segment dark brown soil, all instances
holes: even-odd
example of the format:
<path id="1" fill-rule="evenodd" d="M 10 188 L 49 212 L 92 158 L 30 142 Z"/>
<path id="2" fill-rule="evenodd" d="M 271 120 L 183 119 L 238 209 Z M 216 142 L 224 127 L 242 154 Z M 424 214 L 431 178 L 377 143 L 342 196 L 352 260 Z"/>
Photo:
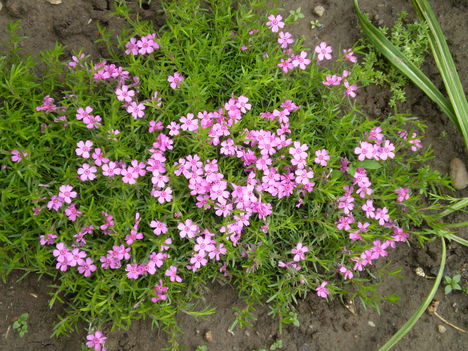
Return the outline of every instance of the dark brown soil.
<path id="1" fill-rule="evenodd" d="M 385 260 L 381 260 L 380 265 L 389 264 L 388 271 L 401 267 L 402 278 L 390 277 L 380 283 L 380 292 L 384 295 L 395 293 L 402 298 L 397 306 L 383 301 L 380 314 L 371 309 L 365 310 L 357 300 L 355 304 L 356 314 L 351 313 L 339 300 L 327 304 L 312 294 L 298 305 L 300 327 L 286 327 L 282 335 L 278 334 L 276 320 L 270 317 L 266 308 L 259 310 L 253 326 L 245 329 L 235 328 L 233 334 L 227 331 L 234 319 L 233 307 L 242 305 L 233 288 L 228 286 L 212 285 L 207 290 L 201 305 L 217 307 L 217 313 L 204 320 L 199 320 L 181 312 L 178 318 L 182 331 L 178 342 L 190 351 L 201 345 L 209 345 L 209 351 L 250 351 L 269 347 L 275 340 L 282 339 L 284 347 L 280 350 L 294 351 L 377 350 L 408 318 L 417 308 L 430 289 L 433 281 L 416 275 L 414 269 L 421 266 L 430 276 L 436 273 L 440 258 L 440 244 L 435 242 L 422 249 L 414 242 L 409 246 L 401 246 Z M 56 41 L 67 46 L 67 54 L 80 49 L 94 57 L 106 57 L 105 48 L 92 43 L 99 38 L 96 23 L 118 33 L 125 25 L 122 19 L 109 16 L 111 0 L 65 0 L 59 5 L 51 5 L 45 0 L 0 0 L 4 5 L 0 13 L 0 46 L 7 37 L 6 23 L 19 18 L 23 28 L 19 34 L 29 37 L 21 44 L 26 52 L 36 54 L 41 50 L 52 48 Z M 24 272 L 16 271 L 10 275 L 6 284 L 0 283 L 0 351 L 34 350 L 67 351 L 80 350 L 87 326 L 83 326 L 69 338 L 51 339 L 52 326 L 64 312 L 64 308 L 57 305 L 51 310 L 48 306 L 51 281 L 31 274 L 18 282 Z M 284 8 L 288 10 L 302 7 L 305 18 L 289 28 L 296 35 L 304 35 L 306 47 L 312 48 L 321 41 L 325 41 L 337 48 L 349 48 L 360 35 L 350 0 L 292 0 L 285 1 Z M 468 165 L 468 155 L 464 152 L 462 139 L 447 119 L 416 87 L 408 86 L 407 91 L 408 102 L 401 106 L 401 112 L 410 113 L 423 119 L 429 126 L 424 144 L 433 146 L 435 157 L 431 166 L 446 174 L 451 159 L 458 156 Z M 463 334 L 446 325 L 446 332 L 440 333 L 437 326 L 444 324 L 439 319 L 426 313 L 407 336 L 393 350 L 455 350 L 467 350 L 468 334 Z M 467 72 L 466 43 L 468 5 L 466 1 L 431 0 L 432 4 L 448 39 L 459 72 Z M 150 327 L 150 322 L 140 321 L 134 323 L 131 330 L 108 333 L 109 350 L 159 350 L 168 345 L 164 334 Z M 440 288 L 436 297 L 440 302 L 438 313 L 461 328 L 468 329 L 468 302 L 465 294 L 455 293 L 445 296 Z M 407 0 L 361 0 L 361 9 L 391 26 L 395 17 L 401 10 L 412 11 Z M 360 91 L 359 102 L 371 116 L 380 117 L 387 111 L 388 93 L 380 87 L 369 87 Z M 456 244 L 449 244 L 446 273 L 451 276 L 458 273 L 462 274 L 464 283 L 468 278 L 467 250 Z M 144 18 L 152 19 L 157 27 L 162 24 L 159 2 L 154 0 L 147 10 L 138 9 L 134 1 L 132 6 Z M 29 331 L 23 339 L 11 327 L 15 319 L 24 312 L 30 312 Z M 423 69 L 441 86 L 440 78 L 433 63 L 429 60 Z M 323 26 L 321 30 L 310 30 L 309 21 L 318 19 Z M 325 14 L 319 18 L 312 11 L 317 4 L 325 7 Z M 466 216 L 458 215 L 449 219 L 455 222 L 467 220 Z M 468 189 L 453 194 L 458 197 L 468 196 Z M 468 228 L 463 228 L 458 234 L 468 239 Z M 212 342 L 205 341 L 206 331 L 212 332 Z M 462 78 L 466 92 L 467 79 L 462 74 Z"/>

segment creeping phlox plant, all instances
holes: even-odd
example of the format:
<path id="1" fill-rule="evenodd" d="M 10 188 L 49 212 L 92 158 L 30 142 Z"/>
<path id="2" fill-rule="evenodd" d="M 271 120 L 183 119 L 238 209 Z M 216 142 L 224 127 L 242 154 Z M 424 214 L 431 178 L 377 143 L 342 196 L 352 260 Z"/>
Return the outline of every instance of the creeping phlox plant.
<path id="1" fill-rule="evenodd" d="M 262 4 L 256 1 L 240 2 L 234 11 L 229 1 L 214 1 L 206 9 L 191 1 L 165 2 L 166 26 L 156 34 L 147 22 L 134 22 L 124 6 L 116 10 L 132 24 L 135 35 L 128 34 L 120 44 L 122 53 L 95 65 L 85 54 L 75 55 L 70 63 L 60 63 L 61 47 L 47 54 L 49 65 L 41 82 L 29 75 L 13 76 L 10 90 L 3 88 L 9 151 L 1 171 L 7 190 L 1 199 L 11 200 L 2 213 L 15 230 L 2 237 L 8 245 L 8 268 L 23 265 L 58 278 L 53 303 L 61 293 L 70 294 L 70 310 L 56 327 L 56 335 L 70 330 L 79 319 L 91 323 L 86 345 L 96 350 L 105 350 L 104 327 L 128 327 L 132 319 L 148 317 L 175 337 L 175 313 L 187 307 L 209 281 L 232 282 L 248 306 L 237 311 L 239 324 L 247 324 L 255 305 L 267 301 L 282 323 L 290 323 L 296 297 L 312 292 L 324 300 L 336 295 L 359 296 L 365 303 L 376 303 L 379 298 L 366 283 L 369 279 L 366 270 L 411 236 L 410 226 L 422 225 L 426 211 L 421 196 L 448 182 L 420 163 L 428 159 L 417 134 L 421 124 L 403 116 L 388 116 L 380 121 L 367 119 L 354 104 L 359 82 L 353 80 L 353 71 L 364 72 L 351 48 L 340 51 L 323 42 L 309 52 L 284 27 L 281 15 L 269 15 L 267 20 L 254 13 Z M 336 59 L 333 70 L 321 62 Z M 17 94 L 21 82 L 31 87 Z"/>

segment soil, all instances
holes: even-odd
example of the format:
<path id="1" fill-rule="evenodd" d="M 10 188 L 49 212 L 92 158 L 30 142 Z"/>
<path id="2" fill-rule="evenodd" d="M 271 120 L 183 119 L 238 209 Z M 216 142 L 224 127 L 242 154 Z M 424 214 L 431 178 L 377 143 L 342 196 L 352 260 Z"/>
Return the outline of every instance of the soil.
<path id="1" fill-rule="evenodd" d="M 420 266 L 429 276 L 436 273 L 440 258 L 440 246 L 438 242 L 429 243 L 423 250 L 413 241 L 410 246 L 401 246 L 378 264 L 388 264 L 388 271 L 399 268 L 402 277 L 388 277 L 380 283 L 380 292 L 384 295 L 395 293 L 401 297 L 398 305 L 382 302 L 380 314 L 372 309 L 365 309 L 356 300 L 353 313 L 338 300 L 327 303 L 312 294 L 298 304 L 300 327 L 287 326 L 279 336 L 276 320 L 270 317 L 266 308 L 260 309 L 252 326 L 244 329 L 235 328 L 234 334 L 227 332 L 234 319 L 233 307 L 242 305 L 231 286 L 210 285 L 204 297 L 201 305 L 217 307 L 217 312 L 203 321 L 180 312 L 178 318 L 182 331 L 178 340 L 188 350 L 195 350 L 198 345 L 208 345 L 210 351 L 250 351 L 269 347 L 275 340 L 282 339 L 284 347 L 280 350 L 295 351 L 376 350 L 388 340 L 418 307 L 431 288 L 433 281 L 416 275 L 414 270 Z M 81 49 L 96 58 L 106 56 L 105 48 L 93 42 L 99 38 L 96 23 L 117 33 L 125 28 L 124 19 L 109 16 L 112 0 L 64 0 L 60 5 L 52 5 L 46 0 L 0 0 L 4 4 L 0 14 L 0 46 L 7 37 L 6 23 L 12 20 L 21 20 L 22 28 L 19 34 L 28 37 L 21 44 L 25 52 L 35 55 L 41 50 L 50 49 L 58 42 L 67 46 L 66 55 Z M 83 326 L 68 338 L 50 338 L 53 325 L 64 312 L 64 306 L 57 304 L 49 310 L 48 303 L 53 281 L 30 274 L 24 277 L 21 271 L 14 271 L 5 283 L 0 283 L 0 351 L 34 350 L 67 351 L 80 350 L 85 334 Z M 305 46 L 312 48 L 321 41 L 325 41 L 337 48 L 348 48 L 360 37 L 351 1 L 335 0 L 284 0 L 284 9 L 289 10 L 301 7 L 305 17 L 297 24 L 287 28 L 297 36 L 305 35 Z M 400 111 L 419 117 L 428 124 L 424 146 L 433 146 L 435 158 L 430 165 L 447 174 L 450 160 L 456 156 L 468 164 L 468 156 L 464 151 L 462 139 L 447 118 L 416 88 L 410 85 L 407 89 L 408 101 L 400 106 Z M 462 334 L 426 312 L 409 334 L 393 350 L 467 350 L 468 334 Z M 459 72 L 467 72 L 466 43 L 468 5 L 466 1 L 431 0 L 431 3 L 445 33 Z M 167 345 L 165 334 L 151 327 L 148 321 L 137 321 L 130 330 L 107 333 L 109 350 L 160 350 Z M 446 319 L 464 329 L 468 329 L 468 301 L 465 294 L 457 293 L 445 295 L 440 288 L 435 298 L 440 301 L 438 313 Z M 388 26 L 392 25 L 397 13 L 404 10 L 412 14 L 411 6 L 407 0 L 361 0 L 361 9 L 371 14 L 371 18 Z M 372 86 L 360 90 L 358 102 L 370 116 L 381 117 L 388 113 L 388 93 L 382 88 Z M 446 275 L 461 273 L 465 284 L 468 278 L 467 250 L 457 244 L 448 244 Z M 156 27 L 163 25 L 159 1 L 154 1 L 143 9 L 139 9 L 135 0 L 128 2 L 142 17 L 153 21 Z M 24 338 L 20 338 L 11 323 L 24 312 L 29 312 L 29 330 Z M 434 63 L 429 59 L 423 68 L 441 88 L 441 81 Z M 319 18 L 313 10 L 316 5 L 324 6 L 325 13 Z M 309 24 L 311 20 L 319 20 L 322 28 L 312 30 Z M 448 219 L 454 222 L 467 220 L 466 216 L 458 215 Z M 458 197 L 468 197 L 468 188 L 452 195 Z M 461 228 L 459 235 L 468 239 L 468 228 Z M 467 92 L 467 78 L 462 75 L 462 81 Z M 445 325 L 446 331 L 440 332 L 439 325 Z M 211 333 L 211 341 L 207 341 L 207 331 Z"/>

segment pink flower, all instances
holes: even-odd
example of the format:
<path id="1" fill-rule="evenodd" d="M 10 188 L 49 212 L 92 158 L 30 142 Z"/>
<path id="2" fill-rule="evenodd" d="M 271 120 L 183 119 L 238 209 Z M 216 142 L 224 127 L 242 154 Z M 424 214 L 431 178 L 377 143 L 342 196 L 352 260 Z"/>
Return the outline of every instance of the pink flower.
<path id="1" fill-rule="evenodd" d="M 402 202 L 405 200 L 409 199 L 409 193 L 410 189 L 409 188 L 405 188 L 399 187 L 401 188 L 395 189 L 395 192 L 398 196 L 396 201 L 398 202 Z"/>
<path id="2" fill-rule="evenodd" d="M 353 63 L 355 63 L 357 62 L 357 58 L 355 57 L 353 52 L 352 49 L 343 49 L 342 51 L 344 55 L 345 60 L 347 60 Z"/>
<path id="3" fill-rule="evenodd" d="M 183 223 L 179 223 L 177 228 L 179 229 L 179 234 L 181 238 L 185 238 L 186 237 L 190 238 L 194 238 L 199 232 L 200 231 L 198 226 L 191 221 L 193 220 L 188 219 Z"/>
<path id="4" fill-rule="evenodd" d="M 120 174 L 122 177 L 122 181 L 127 184 L 133 185 L 136 184 L 136 179 L 138 178 L 138 174 L 133 173 L 130 166 L 126 169 L 122 169 Z"/>
<path id="5" fill-rule="evenodd" d="M 318 55 L 317 57 L 319 62 L 320 61 L 324 60 L 329 60 L 332 58 L 332 54 L 331 56 L 333 50 L 331 46 L 328 46 L 326 42 L 322 42 L 317 46 L 315 47 L 315 51 Z"/>
<path id="6" fill-rule="evenodd" d="M 17 150 L 12 150 L 11 153 L 11 158 L 12 162 L 19 162 L 25 157 L 28 155 L 26 152 Z"/>
<path id="7" fill-rule="evenodd" d="M 69 253 L 67 258 L 69 262 L 68 264 L 73 267 L 77 265 L 82 265 L 85 263 L 84 258 L 86 258 L 87 255 L 86 252 L 82 251 L 77 248 L 76 248 L 69 252 Z"/>
<path id="8" fill-rule="evenodd" d="M 136 231 L 138 230 L 132 229 L 129 235 L 128 234 L 125 238 L 127 245 L 132 245 L 136 240 L 140 240 L 144 238 L 144 234 Z"/>
<path id="9" fill-rule="evenodd" d="M 272 32 L 277 32 L 284 27 L 285 23 L 281 21 L 283 19 L 281 15 L 273 16 L 275 15 L 271 15 L 267 17 L 269 21 L 265 24 L 270 28 Z"/>
<path id="10" fill-rule="evenodd" d="M 316 157 L 314 161 L 314 162 L 323 166 L 327 166 L 329 159 L 330 161 L 330 156 L 328 155 L 328 151 L 325 149 L 321 149 L 323 150 L 317 150 L 315 153 Z"/>
<path id="11" fill-rule="evenodd" d="M 289 152 L 293 157 L 294 159 L 299 160 L 305 160 L 307 157 L 308 156 L 306 152 L 308 150 L 308 146 L 305 144 L 300 144 L 302 143 L 296 141 L 295 143 L 294 141 L 293 147 L 289 148 Z"/>
<path id="12" fill-rule="evenodd" d="M 155 303 L 159 301 L 163 301 L 167 299 L 168 297 L 169 296 L 165 293 L 167 292 L 169 288 L 164 286 L 162 281 L 160 278 L 159 284 L 155 285 L 154 290 L 154 292 L 156 296 L 151 298 L 151 301 Z"/>
<path id="13" fill-rule="evenodd" d="M 80 107 L 81 108 L 78 108 L 76 115 L 76 119 L 79 120 L 81 120 L 85 118 L 90 116 L 93 111 L 93 108 L 89 107 L 91 106 L 86 106 L 84 109 Z"/>
<path id="14" fill-rule="evenodd" d="M 388 158 L 392 159 L 393 158 L 395 157 L 395 153 L 393 152 L 395 149 L 394 145 L 388 140 L 385 140 L 384 144 L 379 147 L 378 150 L 378 156 L 381 160 L 385 160 Z"/>
<path id="15" fill-rule="evenodd" d="M 179 129 L 182 127 L 179 124 L 173 121 L 165 128 L 169 129 L 169 135 L 174 136 L 179 135 Z"/>
<path id="16" fill-rule="evenodd" d="M 83 214 L 81 211 L 77 210 L 76 205 L 74 204 L 72 204 L 65 209 L 65 213 L 70 221 L 74 222 L 79 217 Z"/>
<path id="17" fill-rule="evenodd" d="M 87 257 L 85 262 L 84 260 L 82 264 L 78 266 L 78 270 L 81 275 L 82 273 L 85 277 L 89 277 L 90 276 L 92 272 L 96 271 L 96 267 L 93 263 L 95 262 L 92 259 L 88 258 Z"/>
<path id="18" fill-rule="evenodd" d="M 414 152 L 415 152 L 419 149 L 423 147 L 420 139 L 417 138 L 417 134 L 416 133 L 412 133 L 412 140 L 408 140 L 410 141 L 408 142 L 414 146 L 411 146 L 411 150 Z"/>
<path id="19" fill-rule="evenodd" d="M 130 279 L 138 279 L 139 275 L 140 277 L 140 272 L 139 265 L 135 263 L 136 264 L 127 264 L 126 269 L 125 269 L 127 272 L 127 278 Z"/>
<path id="20" fill-rule="evenodd" d="M 142 55 L 149 54 L 150 54 L 154 51 L 153 40 L 150 39 L 146 37 L 142 37 L 141 40 L 138 41 L 137 44 L 139 48 L 138 53 Z"/>
<path id="21" fill-rule="evenodd" d="M 73 192 L 73 187 L 70 185 L 61 185 L 59 189 L 59 197 L 60 197 L 68 204 L 70 204 L 72 202 L 72 198 L 76 198 L 77 196 L 77 194 L 74 190 Z"/>
<path id="22" fill-rule="evenodd" d="M 116 162 L 115 162 L 112 161 L 108 163 L 103 165 L 102 167 L 102 171 L 103 175 L 108 177 L 112 177 L 116 175 L 120 175 L 121 174 L 121 170 L 118 166 Z"/>
<path id="23" fill-rule="evenodd" d="M 194 119 L 194 114 L 190 113 L 188 113 L 186 117 L 184 116 L 181 117 L 179 121 L 180 121 L 181 125 L 181 129 L 185 131 L 196 132 L 198 129 L 198 120 L 196 119 Z"/>
<path id="24" fill-rule="evenodd" d="M 149 227 L 154 228 L 153 233 L 156 235 L 166 234 L 168 231 L 167 225 L 164 222 L 152 220 Z"/>
<path id="25" fill-rule="evenodd" d="M 165 272 L 165 276 L 167 276 L 169 277 L 171 282 L 175 282 L 174 281 L 178 282 L 182 282 L 182 278 L 181 277 L 177 275 L 177 267 L 175 266 L 170 266 Z"/>
<path id="26" fill-rule="evenodd" d="M 370 143 L 366 142 L 361 142 L 359 147 L 356 147 L 354 151 L 355 154 L 358 155 L 358 158 L 360 161 L 364 161 L 364 159 L 372 159 L 374 154 L 374 145 Z"/>
<path id="27" fill-rule="evenodd" d="M 155 131 L 163 130 L 164 128 L 164 126 L 162 122 L 160 121 L 157 122 L 153 120 L 152 119 L 149 123 L 148 133 L 153 133 Z"/>
<path id="28" fill-rule="evenodd" d="M 366 218 L 375 218 L 375 209 L 373 205 L 373 201 L 371 200 L 367 200 L 365 204 L 361 207 L 364 212 L 365 210 L 365 214 Z"/>
<path id="29" fill-rule="evenodd" d="M 93 334 L 89 334 L 87 335 L 87 339 L 86 346 L 89 348 L 94 348 L 95 351 L 104 351 L 105 347 L 103 347 L 104 344 L 107 339 L 102 333 L 102 332 L 98 330 Z"/>
<path id="30" fill-rule="evenodd" d="M 144 114 L 145 115 L 144 111 L 146 107 L 142 103 L 132 102 L 127 106 L 127 112 L 131 114 L 132 115 L 134 119 L 143 118 Z"/>
<path id="31" fill-rule="evenodd" d="M 190 262 L 191 266 L 192 265 L 191 269 L 194 271 L 200 268 L 201 267 L 206 265 L 208 261 L 205 257 L 206 254 L 200 252 L 191 257 Z"/>
<path id="32" fill-rule="evenodd" d="M 132 97 L 135 95 L 135 91 L 133 90 L 129 90 L 129 87 L 126 85 L 122 85 L 122 87 L 121 88 L 117 88 L 115 92 L 119 101 L 131 102 L 132 101 Z"/>
<path id="33" fill-rule="evenodd" d="M 52 196 L 50 200 L 47 205 L 48 210 L 49 209 L 52 209 L 56 211 L 61 208 L 63 204 L 63 200 L 61 197 L 57 196 Z"/>
<path id="34" fill-rule="evenodd" d="M 378 208 L 376 209 L 374 218 L 379 221 L 379 225 L 383 225 L 390 220 L 390 218 L 388 214 L 388 210 L 385 206 L 384 208 Z"/>
<path id="35" fill-rule="evenodd" d="M 93 142 L 89 140 L 84 141 L 79 141 L 77 144 L 77 148 L 75 151 L 76 154 L 86 159 L 90 157 L 90 153 L 93 145 Z"/>
<path id="36" fill-rule="evenodd" d="M 307 246 L 303 246 L 301 242 L 299 242 L 295 248 L 291 250 L 291 253 L 295 255 L 293 259 L 296 262 L 298 262 L 302 260 L 305 260 L 305 253 L 309 251 L 308 247 Z"/>
<path id="37" fill-rule="evenodd" d="M 326 80 L 322 82 L 322 84 L 328 86 L 332 86 L 330 85 L 336 86 L 340 84 L 342 79 L 340 76 L 332 75 L 327 75 L 326 78 Z"/>
<path id="38" fill-rule="evenodd" d="M 294 56 L 292 63 L 294 67 L 298 67 L 302 70 L 305 70 L 307 65 L 308 65 L 311 63 L 310 59 L 308 59 L 306 58 L 308 54 L 308 53 L 304 51 L 300 51 L 302 52 L 298 55 Z"/>
<path id="39" fill-rule="evenodd" d="M 325 286 L 329 283 L 325 281 L 326 282 L 322 282 L 322 284 L 316 288 L 316 291 L 318 296 L 323 298 L 327 298 L 329 294 L 329 291 Z"/>
<path id="40" fill-rule="evenodd" d="M 72 56 L 72 62 L 71 60 L 68 64 L 68 66 L 73 68 L 77 67 L 81 60 L 82 60 L 86 57 L 85 56 L 84 54 L 80 54 L 80 57 Z"/>
<path id="41" fill-rule="evenodd" d="M 95 152 L 91 155 L 94 160 L 95 165 L 100 166 L 104 163 L 104 164 L 109 162 L 109 159 L 104 157 L 103 154 L 102 150 L 99 148 L 97 148 L 93 151 Z"/>
<path id="42" fill-rule="evenodd" d="M 40 244 L 43 245 L 52 245 L 55 243 L 54 240 L 55 239 L 57 238 L 57 235 L 50 233 L 45 234 L 47 235 L 40 235 Z"/>
<path id="43" fill-rule="evenodd" d="M 151 196 L 158 198 L 158 202 L 161 204 L 165 203 L 166 202 L 170 202 L 172 199 L 173 198 L 172 193 L 172 188 L 170 187 L 168 187 L 163 190 L 157 190 L 153 189 L 151 192 Z"/>
<path id="44" fill-rule="evenodd" d="M 94 129 L 94 128 L 98 129 L 101 125 L 102 118 L 98 115 L 91 115 L 89 116 L 84 118 L 83 121 L 88 129 Z"/>
<path id="45" fill-rule="evenodd" d="M 167 80 L 170 84 L 170 86 L 173 90 L 174 89 L 180 88 L 180 84 L 184 79 L 184 78 L 180 73 L 176 72 L 175 72 L 173 76 L 169 75 L 167 79 Z"/>
<path id="46" fill-rule="evenodd" d="M 81 181 L 93 180 L 96 178 L 96 174 L 95 174 L 97 170 L 96 167 L 92 166 L 91 167 L 88 163 L 84 163 L 81 168 L 79 168 L 77 172 L 80 177 Z"/>
<path id="47" fill-rule="evenodd" d="M 281 58 L 280 61 L 281 62 L 276 65 L 282 69 L 283 73 L 288 73 L 294 66 L 291 58 L 286 59 Z"/>
<path id="48" fill-rule="evenodd" d="M 133 54 L 134 56 L 138 55 L 138 47 L 136 38 L 132 38 L 126 43 L 125 48 L 126 46 L 125 54 L 128 55 Z"/>
<path id="49" fill-rule="evenodd" d="M 346 89 L 345 92 L 346 95 L 352 98 L 354 98 L 356 97 L 356 93 L 354 92 L 358 89 L 357 85 L 349 85 L 348 81 L 346 80 L 344 80 L 344 85 Z"/>
<path id="50" fill-rule="evenodd" d="M 342 274 L 345 280 L 352 279 L 353 277 L 353 273 L 348 269 L 344 266 L 340 264 L 339 267 L 338 272 Z"/>
<path id="51" fill-rule="evenodd" d="M 291 33 L 287 32 L 279 32 L 278 37 L 279 35 L 278 42 L 281 46 L 281 48 L 285 49 L 289 46 L 288 45 L 293 43 L 294 42 L 294 38 L 293 40 L 292 37 Z"/>

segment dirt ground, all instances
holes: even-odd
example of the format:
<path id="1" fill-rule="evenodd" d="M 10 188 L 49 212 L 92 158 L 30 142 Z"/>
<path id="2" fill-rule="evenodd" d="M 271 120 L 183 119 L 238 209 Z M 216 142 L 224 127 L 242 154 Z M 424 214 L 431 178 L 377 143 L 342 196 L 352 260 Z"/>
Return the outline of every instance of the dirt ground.
<path id="1" fill-rule="evenodd" d="M 398 306 L 383 301 L 379 315 L 375 310 L 365 309 L 357 302 L 354 315 L 338 299 L 327 304 L 312 294 L 298 305 L 300 327 L 286 327 L 282 335 L 278 335 L 276 321 L 269 316 L 266 308 L 258 310 L 258 318 L 251 327 L 229 333 L 228 329 L 234 319 L 232 307 L 242 305 L 231 286 L 212 285 L 207 290 L 202 304 L 217 307 L 217 313 L 205 320 L 198 320 L 182 312 L 178 317 L 182 331 L 178 342 L 190 351 L 201 345 L 208 345 L 208 351 L 250 351 L 269 347 L 275 340 L 282 339 L 285 351 L 332 351 L 377 350 L 408 318 L 417 308 L 429 291 L 433 281 L 415 275 L 414 268 L 421 267 L 429 274 L 436 273 L 440 255 L 440 245 L 435 242 L 420 250 L 415 242 L 408 246 L 401 246 L 379 264 L 389 264 L 389 270 L 401 267 L 402 278 L 390 277 L 381 282 L 381 294 L 388 295 L 394 293 L 402 297 Z M 20 34 L 29 37 L 21 44 L 26 52 L 36 54 L 41 50 L 52 48 L 56 41 L 68 46 L 67 53 L 81 49 L 95 57 L 105 56 L 105 48 L 92 43 L 99 37 L 96 22 L 114 31 L 120 31 L 125 25 L 122 19 L 109 16 L 111 0 L 65 0 L 59 5 L 51 5 L 45 0 L 0 0 L 4 4 L 0 14 L 0 48 L 7 35 L 6 23 L 17 18 L 23 23 Z M 59 351 L 79 351 L 85 334 L 83 326 L 68 338 L 51 339 L 52 327 L 64 310 L 63 306 L 56 305 L 51 311 L 48 305 L 51 281 L 31 274 L 20 280 L 23 272 L 16 271 L 10 275 L 6 284 L 0 283 L 0 351 Z M 301 7 L 305 17 L 297 24 L 287 28 L 296 35 L 305 35 L 305 46 L 312 48 L 321 41 L 325 41 L 337 48 L 349 48 L 360 36 L 351 0 L 284 1 L 284 8 L 288 10 Z M 430 165 L 442 172 L 447 172 L 450 160 L 456 156 L 468 164 L 468 155 L 464 153 L 463 141 L 444 115 L 417 89 L 411 86 L 407 90 L 408 101 L 401 106 L 401 112 L 410 113 L 423 119 L 429 125 L 424 144 L 433 146 L 435 158 Z M 411 331 L 393 350 L 462 351 L 468 348 L 468 334 L 463 334 L 446 325 L 446 332 L 441 332 L 438 327 L 444 323 L 426 312 Z M 430 0 L 441 23 L 460 72 L 467 72 L 466 47 L 468 1 Z M 108 333 L 109 350 L 130 351 L 160 350 L 167 345 L 164 334 L 150 327 L 150 322 L 138 321 L 127 331 Z M 441 288 L 435 298 L 440 301 L 438 312 L 449 321 L 468 330 L 468 300 L 465 294 L 455 293 L 445 296 Z M 390 26 L 401 9 L 413 13 L 407 0 L 360 0 L 361 8 L 375 20 Z M 377 86 L 359 90 L 359 102 L 370 116 L 379 117 L 387 112 L 388 93 Z M 451 276 L 460 273 L 465 283 L 468 278 L 467 250 L 456 244 L 448 244 L 446 273 Z M 152 20 L 157 28 L 165 21 L 161 16 L 159 2 L 154 0 L 149 7 L 138 10 L 142 17 Z M 15 319 L 24 312 L 29 312 L 29 332 L 21 339 L 11 327 Z M 432 61 L 428 60 L 423 69 L 441 86 L 440 78 Z M 324 6 L 325 13 L 319 18 L 313 10 L 316 5 Z M 322 29 L 310 29 L 310 20 L 319 20 Z M 455 193 L 456 197 L 467 197 L 468 193 L 467 189 Z M 468 228 L 459 230 L 459 235 L 468 238 Z M 449 219 L 455 222 L 468 219 L 459 215 Z M 208 342 L 204 337 L 207 331 L 211 331 L 212 341 Z M 466 92 L 467 78 L 461 74 Z"/>

